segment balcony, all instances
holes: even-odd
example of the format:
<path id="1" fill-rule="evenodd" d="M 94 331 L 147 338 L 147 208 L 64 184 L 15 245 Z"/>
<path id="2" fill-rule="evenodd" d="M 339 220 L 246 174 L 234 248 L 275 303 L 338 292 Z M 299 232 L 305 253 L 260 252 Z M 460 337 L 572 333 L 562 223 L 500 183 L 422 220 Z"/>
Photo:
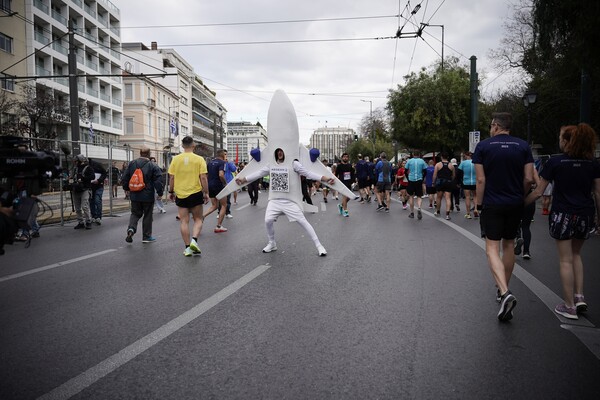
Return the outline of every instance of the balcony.
<path id="1" fill-rule="evenodd" d="M 84 34 L 85 37 L 89 40 L 95 43 L 97 42 L 97 40 L 95 36 L 92 33 L 85 31 Z"/>
<path id="2" fill-rule="evenodd" d="M 112 99 L 112 104 L 116 105 L 117 106 L 122 106 L 122 102 L 121 100 L 114 97 Z"/>
<path id="3" fill-rule="evenodd" d="M 103 101 L 109 102 L 111 101 L 110 96 L 104 93 L 100 93 L 100 99 L 105 100 Z"/>
<path id="4" fill-rule="evenodd" d="M 51 13 L 52 17 L 59 22 L 67 26 L 67 19 L 63 16 L 57 11 L 53 9 L 52 8 Z"/>
<path id="5" fill-rule="evenodd" d="M 112 76 L 111 79 L 111 80 L 115 81 L 119 83 L 121 83 L 121 77 L 116 76 Z"/>
<path id="6" fill-rule="evenodd" d="M 118 129 L 122 129 L 122 122 L 119 120 L 113 120 L 112 125 L 112 127 Z"/>
<path id="7" fill-rule="evenodd" d="M 48 6 L 44 5 L 42 1 L 40 0 L 34 0 L 34 6 L 45 13 L 45 14 L 49 14 L 49 10 Z"/>
<path id="8" fill-rule="evenodd" d="M 76 54 L 76 57 L 77 63 L 82 65 L 84 64 L 84 60 L 83 56 L 82 56 L 78 54 Z"/>
<path id="9" fill-rule="evenodd" d="M 80 7 L 81 8 L 82 8 L 82 4 L 83 5 L 81 0 L 73 0 L 73 4 L 74 3 Z"/>
<path id="10" fill-rule="evenodd" d="M 86 63 L 87 66 L 95 71 L 99 70 L 98 69 L 98 67 L 96 63 L 90 60 L 87 60 Z"/>
<path id="11" fill-rule="evenodd" d="M 94 97 L 98 97 L 98 90 L 94 89 L 93 88 L 88 86 L 86 92 L 92 96 Z"/>
<path id="12" fill-rule="evenodd" d="M 49 43 L 50 43 L 50 39 L 45 36 L 41 33 L 37 31 L 35 31 L 34 36 L 36 41 L 40 43 L 45 45 Z"/>
<path id="13" fill-rule="evenodd" d="M 83 93 L 85 93 L 85 85 L 81 84 L 79 84 L 77 85 L 78 89 L 78 92 Z"/>
<path id="14" fill-rule="evenodd" d="M 102 117 L 100 121 L 102 125 L 104 125 L 109 127 L 111 126 L 111 122 L 110 118 Z"/>
<path id="15" fill-rule="evenodd" d="M 93 17 L 96 18 L 96 14 L 95 10 L 94 10 L 88 5 L 84 3 L 84 5 L 83 7 L 86 12 Z"/>
<path id="16" fill-rule="evenodd" d="M 116 35 L 120 37 L 120 28 L 118 27 L 110 27 L 110 30 Z"/>
<path id="17" fill-rule="evenodd" d="M 54 81 L 59 84 L 68 87 L 69 85 L 68 78 L 54 78 Z"/>
<path id="18" fill-rule="evenodd" d="M 53 42 L 52 44 L 52 48 L 58 52 L 64 55 L 68 55 L 68 49 L 65 47 L 59 42 Z"/>
<path id="19" fill-rule="evenodd" d="M 51 74 L 51 72 L 45 69 L 41 66 L 40 65 L 36 65 L 36 75 L 39 76 L 50 76 Z"/>
<path id="20" fill-rule="evenodd" d="M 98 15 L 98 20 L 101 26 L 108 27 L 108 19 L 100 15 Z"/>
<path id="21" fill-rule="evenodd" d="M 111 48 L 110 53 L 111 55 L 117 59 L 121 60 L 120 59 L 120 53 L 112 49 Z"/>

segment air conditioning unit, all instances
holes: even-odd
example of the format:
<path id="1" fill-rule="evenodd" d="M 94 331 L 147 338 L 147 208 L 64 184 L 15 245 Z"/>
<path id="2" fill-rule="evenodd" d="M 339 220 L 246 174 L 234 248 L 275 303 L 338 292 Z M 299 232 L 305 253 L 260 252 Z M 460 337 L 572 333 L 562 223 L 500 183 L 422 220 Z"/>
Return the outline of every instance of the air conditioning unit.
<path id="1" fill-rule="evenodd" d="M 155 101 L 156 100 L 148 98 L 150 99 L 147 99 L 147 106 L 151 108 L 155 108 Z"/>

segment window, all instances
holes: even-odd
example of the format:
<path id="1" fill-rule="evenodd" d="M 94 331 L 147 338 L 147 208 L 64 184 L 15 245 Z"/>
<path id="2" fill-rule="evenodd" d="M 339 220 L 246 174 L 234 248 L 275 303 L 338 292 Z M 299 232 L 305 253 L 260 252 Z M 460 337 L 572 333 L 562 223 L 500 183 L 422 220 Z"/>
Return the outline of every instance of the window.
<path id="1" fill-rule="evenodd" d="M 15 84 L 14 79 L 2 79 L 0 80 L 1 84 L 1 87 L 2 89 L 14 92 L 14 86 Z M 8 75 L 2 73 L 3 77 L 8 77 Z"/>
<path id="2" fill-rule="evenodd" d="M 125 120 L 125 133 L 128 134 L 133 134 L 134 132 L 134 118 L 132 117 L 126 117 Z"/>
<path id="3" fill-rule="evenodd" d="M 11 6 L 11 0 L 0 0 L 0 10 L 10 13 L 12 9 Z"/>
<path id="4" fill-rule="evenodd" d="M 8 53 L 12 53 L 13 49 L 13 40 L 12 38 L 1 33 L 0 34 L 0 49 L 3 50 Z"/>
<path id="5" fill-rule="evenodd" d="M 133 85 L 131 84 L 125 84 L 125 99 L 129 100 L 133 99 Z"/>
<path id="6" fill-rule="evenodd" d="M 148 118 L 148 133 L 152 136 L 154 136 L 152 130 L 152 114 L 150 113 L 147 114 Z"/>

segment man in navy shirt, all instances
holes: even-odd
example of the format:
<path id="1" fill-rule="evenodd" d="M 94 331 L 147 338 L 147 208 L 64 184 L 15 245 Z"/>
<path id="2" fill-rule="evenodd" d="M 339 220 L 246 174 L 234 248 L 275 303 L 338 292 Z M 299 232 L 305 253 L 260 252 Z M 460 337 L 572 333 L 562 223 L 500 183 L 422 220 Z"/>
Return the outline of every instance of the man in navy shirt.
<path id="1" fill-rule="evenodd" d="M 219 192 L 225 187 L 226 183 L 225 172 L 226 164 L 225 157 L 226 151 L 220 148 L 217 152 L 217 156 L 209 162 L 207 166 L 208 174 L 209 197 L 211 201 L 211 206 L 204 214 L 204 218 L 205 218 L 220 207 L 218 215 L 217 225 L 214 230 L 215 233 L 227 232 L 227 228 L 223 227 L 222 224 L 224 218 L 227 205 L 227 196 L 219 200 L 216 197 Z"/>
<path id="2" fill-rule="evenodd" d="M 512 311 L 518 301 L 508 288 L 514 267 L 514 243 L 523 209 L 524 199 L 533 182 L 533 157 L 528 143 L 521 139 L 511 136 L 512 116 L 508 113 L 494 113 L 490 129 L 490 138 L 478 143 L 472 158 L 476 173 L 476 197 L 477 211 L 482 211 L 480 221 L 482 233 L 486 241 L 486 252 L 491 271 L 497 286 L 497 300 L 501 304 L 497 319 L 505 322 L 513 318 Z"/>

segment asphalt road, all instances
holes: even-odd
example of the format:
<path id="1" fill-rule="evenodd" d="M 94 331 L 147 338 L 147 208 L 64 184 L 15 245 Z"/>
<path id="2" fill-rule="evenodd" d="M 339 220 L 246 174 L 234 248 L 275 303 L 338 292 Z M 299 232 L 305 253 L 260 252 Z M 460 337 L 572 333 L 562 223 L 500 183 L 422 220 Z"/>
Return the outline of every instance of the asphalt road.
<path id="1" fill-rule="evenodd" d="M 586 299 L 590 307 L 586 318 L 571 322 L 553 313 L 561 292 L 556 247 L 547 232 L 546 217 L 535 214 L 531 260 L 517 259 L 516 276 L 510 286 L 518 301 L 511 323 L 498 322 L 495 289 L 482 246 L 477 220 L 465 220 L 462 213 L 453 213 L 451 222 L 436 218 L 426 208 L 423 221 L 409 219 L 396 201 L 388 214 L 376 212 L 373 204 L 350 203 L 350 218 L 340 217 L 332 200 L 321 213 L 308 215 L 329 255 L 318 258 L 315 247 L 300 226 L 282 217 L 275 225 L 278 251 L 266 255 L 260 251 L 267 244 L 263 221 L 267 197 L 262 193 L 257 207 L 250 206 L 245 192 L 232 210 L 234 218 L 226 221 L 227 233 L 213 233 L 216 217 L 208 217 L 199 241 L 203 254 L 186 259 L 173 204 L 168 205 L 168 214 L 155 214 L 154 231 L 157 242 L 143 245 L 139 233 L 129 245 L 124 240 L 129 215 L 104 218 L 103 225 L 88 231 L 74 231 L 74 223 L 42 227 L 41 236 L 26 250 L 21 242 L 9 247 L 0 260 L 0 399 L 68 398 L 81 399 L 330 399 L 600 399 L 600 237 L 594 235 L 583 248 L 586 268 Z"/>

